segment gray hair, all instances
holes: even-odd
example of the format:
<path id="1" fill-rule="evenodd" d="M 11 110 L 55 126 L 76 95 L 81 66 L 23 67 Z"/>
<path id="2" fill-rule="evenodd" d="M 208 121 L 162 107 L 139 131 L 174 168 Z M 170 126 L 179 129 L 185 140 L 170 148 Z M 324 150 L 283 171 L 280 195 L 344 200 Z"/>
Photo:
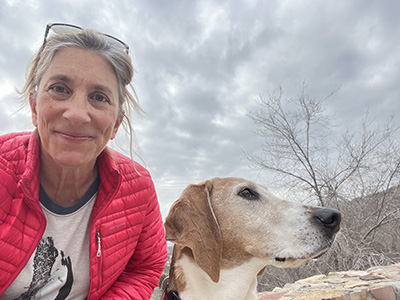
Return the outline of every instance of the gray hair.
<path id="1" fill-rule="evenodd" d="M 88 29 L 83 29 L 78 31 L 61 34 L 54 34 L 48 37 L 44 45 L 32 57 L 27 67 L 26 74 L 26 81 L 23 89 L 19 92 L 25 103 L 28 101 L 30 93 L 35 91 L 39 85 L 43 75 L 49 67 L 56 53 L 63 49 L 73 47 L 95 51 L 103 55 L 111 65 L 115 73 L 117 79 L 119 95 L 119 111 L 123 118 L 122 126 L 129 136 L 130 140 L 130 153 L 132 159 L 133 153 L 133 140 L 134 132 L 129 117 L 128 117 L 133 110 L 139 114 L 143 112 L 139 105 L 136 94 L 131 82 L 134 72 L 130 56 L 123 50 L 114 43 L 110 43 L 105 35 L 96 31 Z M 131 93 L 128 88 L 132 89 Z"/>

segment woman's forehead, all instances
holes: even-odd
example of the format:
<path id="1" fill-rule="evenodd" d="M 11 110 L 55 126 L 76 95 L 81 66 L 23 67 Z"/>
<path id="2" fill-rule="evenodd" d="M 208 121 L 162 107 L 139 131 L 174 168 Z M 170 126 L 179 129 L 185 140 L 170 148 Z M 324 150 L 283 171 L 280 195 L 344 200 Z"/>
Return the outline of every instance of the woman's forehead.
<path id="1" fill-rule="evenodd" d="M 54 79 L 77 83 L 80 82 L 88 84 L 112 91 L 114 90 L 118 91 L 118 82 L 113 68 L 106 58 L 99 53 L 94 51 L 76 48 L 67 48 L 57 52 L 43 76 L 47 80 Z"/>

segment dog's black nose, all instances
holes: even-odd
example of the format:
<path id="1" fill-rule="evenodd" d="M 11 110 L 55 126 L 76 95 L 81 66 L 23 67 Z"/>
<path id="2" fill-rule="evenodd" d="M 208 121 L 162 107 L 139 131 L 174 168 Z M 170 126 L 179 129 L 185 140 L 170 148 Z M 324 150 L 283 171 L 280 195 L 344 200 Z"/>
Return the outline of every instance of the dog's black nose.
<path id="1" fill-rule="evenodd" d="M 341 219 L 341 214 L 338 210 L 330 208 L 322 208 L 318 209 L 314 212 L 312 217 L 316 224 L 324 230 L 329 237 L 331 237 L 336 233 L 339 231 Z"/>

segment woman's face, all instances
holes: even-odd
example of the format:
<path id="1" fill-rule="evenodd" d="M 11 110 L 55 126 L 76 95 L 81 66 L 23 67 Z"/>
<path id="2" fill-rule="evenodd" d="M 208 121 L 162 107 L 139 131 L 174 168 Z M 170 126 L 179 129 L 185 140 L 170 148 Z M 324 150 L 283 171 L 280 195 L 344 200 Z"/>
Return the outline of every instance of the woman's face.
<path id="1" fill-rule="evenodd" d="M 119 110 L 118 97 L 118 83 L 114 72 L 111 66 L 105 58 L 96 52 L 77 48 L 67 48 L 58 52 L 54 57 L 49 67 L 43 75 L 37 91 L 29 96 L 32 113 L 32 122 L 38 129 L 41 142 L 41 155 L 42 159 L 50 160 L 58 166 L 63 167 L 93 167 L 98 156 L 106 146 L 109 140 L 114 138 L 122 120 Z"/>

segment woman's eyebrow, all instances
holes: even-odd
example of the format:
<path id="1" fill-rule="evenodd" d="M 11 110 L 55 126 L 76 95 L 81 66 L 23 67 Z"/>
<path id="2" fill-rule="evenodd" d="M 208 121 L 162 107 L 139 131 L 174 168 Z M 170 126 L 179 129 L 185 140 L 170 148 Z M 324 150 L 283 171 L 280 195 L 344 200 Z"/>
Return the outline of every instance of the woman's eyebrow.
<path id="1" fill-rule="evenodd" d="M 51 76 L 49 79 L 49 81 L 59 80 L 61 81 L 68 82 L 72 82 L 72 79 L 66 75 L 62 74 L 58 74 Z"/>
<path id="2" fill-rule="evenodd" d="M 112 91 L 111 90 L 111 89 L 104 85 L 98 84 L 91 85 L 93 86 L 91 87 L 95 90 L 105 92 L 107 94 L 113 95 Z"/>

